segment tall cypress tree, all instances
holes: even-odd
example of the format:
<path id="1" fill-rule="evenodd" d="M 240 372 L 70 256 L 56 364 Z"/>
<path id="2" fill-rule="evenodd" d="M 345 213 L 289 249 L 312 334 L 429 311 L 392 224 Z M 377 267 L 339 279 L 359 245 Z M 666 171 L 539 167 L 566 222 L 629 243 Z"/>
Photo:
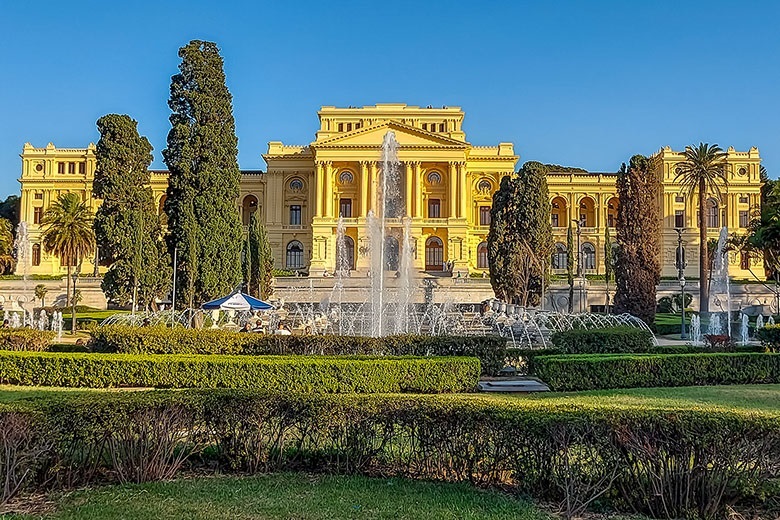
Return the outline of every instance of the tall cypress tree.
<path id="1" fill-rule="evenodd" d="M 495 193 L 491 210 L 491 225 L 488 237 L 488 253 L 491 281 L 494 291 L 499 298 L 523 305 L 535 305 L 539 303 L 553 244 L 550 217 L 549 193 L 546 180 L 547 166 L 537 162 L 528 162 L 512 177 L 505 177 L 502 181 L 499 190 Z"/>
<path id="2" fill-rule="evenodd" d="M 271 296 L 272 292 L 273 264 L 273 256 L 265 227 L 254 212 L 250 219 L 248 247 L 249 247 L 249 289 L 251 294 L 262 299 L 266 299 Z"/>
<path id="3" fill-rule="evenodd" d="M 634 155 L 626 167 L 625 162 L 619 171 L 616 185 L 619 204 L 616 226 L 618 249 L 615 270 L 616 293 L 614 300 L 614 313 L 632 313 L 651 326 L 654 322 L 656 305 L 656 287 L 660 279 L 660 261 L 659 256 L 660 222 L 658 197 L 660 186 L 649 158 L 641 155 Z"/>
<path id="4" fill-rule="evenodd" d="M 152 147 L 147 138 L 138 134 L 136 121 L 126 115 L 109 114 L 96 121 L 101 136 L 96 148 L 96 168 L 93 189 L 94 196 L 104 200 L 95 215 L 94 226 L 96 240 L 101 259 L 111 264 L 102 282 L 102 288 L 107 297 L 121 304 L 127 304 L 132 301 L 141 305 L 152 305 L 155 298 L 164 296 L 169 286 L 170 272 L 166 249 L 162 236 L 162 228 L 150 184 L 150 173 L 148 168 L 152 161 Z"/>
<path id="5" fill-rule="evenodd" d="M 170 117 L 171 127 L 163 155 L 170 172 L 168 194 L 165 205 L 170 233 L 169 247 L 178 249 L 178 288 L 180 298 L 191 307 L 197 303 L 233 291 L 241 282 L 242 227 L 235 204 L 239 193 L 240 175 L 237 160 L 237 140 L 232 112 L 232 97 L 226 85 L 222 58 L 216 43 L 194 40 L 178 50 L 182 61 L 179 67 L 180 73 L 172 76 L 169 106 L 173 112 Z"/>

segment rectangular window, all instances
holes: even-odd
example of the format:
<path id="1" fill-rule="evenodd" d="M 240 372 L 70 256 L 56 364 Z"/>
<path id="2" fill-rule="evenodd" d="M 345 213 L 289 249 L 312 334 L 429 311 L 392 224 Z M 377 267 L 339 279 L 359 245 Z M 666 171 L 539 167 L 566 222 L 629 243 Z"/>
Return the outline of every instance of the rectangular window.
<path id="1" fill-rule="evenodd" d="M 339 132 L 343 132 L 344 130 L 344 124 L 342 123 L 338 123 L 338 130 Z"/>
<path id="2" fill-rule="evenodd" d="M 35 193 L 34 195 L 34 199 L 37 200 L 42 200 L 43 198 L 43 194 L 41 193 Z"/>
<path id="3" fill-rule="evenodd" d="M 32 247 L 32 265 L 35 266 L 40 266 L 41 260 L 41 248 L 40 244 L 34 244 Z"/>
<path id="4" fill-rule="evenodd" d="M 747 228 L 749 225 L 749 220 L 748 211 L 741 210 L 743 211 L 739 211 L 739 227 L 743 228 Z"/>
<path id="5" fill-rule="evenodd" d="M 439 199 L 429 199 L 428 206 L 428 218 L 441 218 L 441 210 L 440 212 L 441 207 Z"/>
<path id="6" fill-rule="evenodd" d="M 552 215 L 551 213 L 551 223 L 552 227 L 556 227 L 554 228 L 560 227 L 559 219 L 559 215 L 557 213 L 553 213 Z"/>
<path id="7" fill-rule="evenodd" d="M 479 211 L 479 218 L 480 226 L 489 226 L 491 221 L 490 218 L 490 206 L 480 206 Z"/>
<path id="8" fill-rule="evenodd" d="M 63 162 L 58 162 L 57 165 L 57 170 L 58 174 L 64 174 L 65 172 L 65 163 Z"/>
<path id="9" fill-rule="evenodd" d="M 748 203 L 749 201 L 749 200 L 748 196 L 744 195 L 739 197 L 739 202 L 742 203 Z"/>
<path id="10" fill-rule="evenodd" d="M 610 213 L 607 216 L 608 223 L 607 224 L 608 227 L 615 227 L 615 215 Z"/>
<path id="11" fill-rule="evenodd" d="M 41 207 L 35 207 L 34 209 L 33 222 L 35 224 L 40 224 L 42 219 L 43 213 L 43 208 Z"/>
<path id="12" fill-rule="evenodd" d="M 352 123 L 347 123 L 346 128 L 347 131 L 351 131 L 352 129 Z"/>
<path id="13" fill-rule="evenodd" d="M 741 252 L 740 261 L 740 265 L 741 269 L 746 270 L 750 269 L 750 259 L 749 252 L 747 251 L 743 251 Z"/>
<path id="14" fill-rule="evenodd" d="M 352 206 L 351 199 L 340 199 L 340 216 L 347 218 L 352 218 Z"/>
<path id="15" fill-rule="evenodd" d="M 445 133 L 445 125 L 444 123 L 440 123 L 439 126 L 439 132 L 443 133 L 444 131 Z"/>
<path id="16" fill-rule="evenodd" d="M 679 203 L 683 203 L 684 202 L 684 198 L 682 195 L 679 195 L 675 196 L 675 202 Z"/>
<path id="17" fill-rule="evenodd" d="M 301 205 L 290 205 L 290 225 L 301 225 Z"/>
<path id="18" fill-rule="evenodd" d="M 80 163 L 79 164 L 79 174 L 85 174 L 86 172 L 86 163 L 82 162 Z"/>
<path id="19" fill-rule="evenodd" d="M 74 162 L 69 162 L 68 165 L 68 174 L 75 174 L 76 170 L 76 163 Z"/>
<path id="20" fill-rule="evenodd" d="M 682 210 L 675 210 L 675 228 L 676 228 L 680 229 L 685 227 L 684 216 L 684 211 Z"/>

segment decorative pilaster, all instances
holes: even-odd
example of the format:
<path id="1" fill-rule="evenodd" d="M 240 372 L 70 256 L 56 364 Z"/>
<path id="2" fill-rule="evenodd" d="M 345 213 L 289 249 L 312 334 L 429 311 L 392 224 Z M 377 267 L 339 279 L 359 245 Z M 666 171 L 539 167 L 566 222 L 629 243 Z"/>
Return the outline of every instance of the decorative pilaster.
<path id="1" fill-rule="evenodd" d="M 315 173 L 314 194 L 313 204 L 314 206 L 314 215 L 317 217 L 323 217 L 323 205 L 322 200 L 324 189 L 324 166 L 322 162 L 318 162 L 314 165 L 316 169 Z"/>
<path id="2" fill-rule="evenodd" d="M 376 214 L 377 199 L 378 167 L 377 162 L 371 161 L 369 164 L 369 210 L 373 210 Z"/>
<path id="3" fill-rule="evenodd" d="M 404 168 L 405 188 L 405 206 L 406 210 L 405 213 L 407 217 L 412 217 L 413 213 L 413 202 L 414 198 L 412 176 L 412 165 L 407 162 L 403 164 Z"/>
<path id="4" fill-rule="evenodd" d="M 459 162 L 457 165 L 459 188 L 459 203 L 458 218 L 467 218 L 467 208 L 468 192 L 467 185 L 466 162 Z"/>
<path id="5" fill-rule="evenodd" d="M 448 164 L 447 192 L 448 202 L 447 210 L 448 212 L 448 217 L 452 218 L 457 216 L 457 182 L 458 184 L 456 163 L 452 162 Z"/>
<path id="6" fill-rule="evenodd" d="M 368 161 L 360 161 L 360 208 L 357 214 L 365 217 L 367 215 L 369 207 L 369 189 L 370 183 L 368 167 Z"/>
<path id="7" fill-rule="evenodd" d="M 324 217 L 329 218 L 334 218 L 333 209 L 333 197 L 334 199 L 333 190 L 334 180 L 332 170 L 332 161 L 325 161 L 324 166 L 325 198 L 326 196 L 324 207 L 325 205 Z"/>
<path id="8" fill-rule="evenodd" d="M 415 218 L 423 217 L 422 212 L 422 196 L 423 186 L 421 180 L 421 164 L 419 161 L 411 162 L 413 171 L 414 200 L 412 216 Z"/>

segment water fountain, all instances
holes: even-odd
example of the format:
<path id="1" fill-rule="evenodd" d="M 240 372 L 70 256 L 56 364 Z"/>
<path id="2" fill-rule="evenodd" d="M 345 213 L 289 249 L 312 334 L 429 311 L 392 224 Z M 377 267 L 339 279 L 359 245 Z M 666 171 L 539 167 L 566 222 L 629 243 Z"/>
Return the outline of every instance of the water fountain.
<path id="1" fill-rule="evenodd" d="M 691 324 L 690 322 L 692 343 L 695 347 L 702 344 L 701 323 L 699 314 L 694 314 L 691 318 Z"/>
<path id="2" fill-rule="evenodd" d="M 747 344 L 749 340 L 749 318 L 746 314 L 742 313 L 741 315 L 740 336 L 740 343 L 743 345 Z"/>
<path id="3" fill-rule="evenodd" d="M 764 320 L 763 315 L 759 314 L 756 319 L 756 331 L 764 327 Z"/>
<path id="4" fill-rule="evenodd" d="M 718 312 L 725 313 L 725 334 L 732 336 L 731 317 L 731 301 L 729 272 L 728 251 L 726 250 L 728 238 L 728 228 L 724 226 L 720 232 L 711 275 L 709 302 L 709 311 L 712 313 Z M 717 330 L 713 330 L 712 326 L 715 316 L 711 316 L 710 321 L 709 334 L 720 335 L 724 333 L 720 319 L 714 322 L 721 326 Z"/>
<path id="5" fill-rule="evenodd" d="M 720 318 L 720 314 L 710 313 L 710 319 L 707 330 L 707 335 L 722 335 L 722 327 Z"/>
<path id="6" fill-rule="evenodd" d="M 49 326 L 49 319 L 46 311 L 42 309 L 39 313 L 39 316 L 37 322 L 37 328 L 42 331 L 48 330 Z"/>
<path id="7" fill-rule="evenodd" d="M 775 321 L 773 316 L 771 314 L 768 319 L 768 325 L 775 325 Z"/>

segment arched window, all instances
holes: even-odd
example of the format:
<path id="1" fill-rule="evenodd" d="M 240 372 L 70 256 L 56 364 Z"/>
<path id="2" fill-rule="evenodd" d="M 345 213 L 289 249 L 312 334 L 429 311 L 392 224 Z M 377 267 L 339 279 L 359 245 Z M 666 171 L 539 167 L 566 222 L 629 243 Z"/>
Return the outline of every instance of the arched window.
<path id="1" fill-rule="evenodd" d="M 440 174 L 439 173 L 435 171 L 430 171 L 432 172 L 428 173 L 427 178 L 428 183 L 432 185 L 436 185 L 440 184 L 442 179 Z"/>
<path id="2" fill-rule="evenodd" d="M 345 235 L 342 243 L 337 244 L 336 259 L 336 271 L 349 271 L 355 269 L 354 260 L 355 245 L 353 239 L 349 236 Z"/>
<path id="3" fill-rule="evenodd" d="M 289 187 L 291 191 L 298 192 L 302 191 L 304 187 L 304 185 L 303 181 L 299 178 L 293 178 L 289 183 Z"/>
<path id="4" fill-rule="evenodd" d="M 352 173 L 350 171 L 346 170 L 342 171 L 339 177 L 339 180 L 341 184 L 350 184 L 354 181 L 354 177 Z"/>
<path id="5" fill-rule="evenodd" d="M 483 242 L 478 245 L 477 250 L 477 269 L 488 269 L 489 266 L 488 261 L 488 248 L 486 242 Z"/>
<path id="6" fill-rule="evenodd" d="M 253 195 L 247 195 L 244 199 L 242 205 L 242 221 L 245 226 L 249 225 L 251 216 L 258 208 L 258 199 Z"/>
<path id="7" fill-rule="evenodd" d="M 303 252 L 304 254 L 303 245 L 299 241 L 295 240 L 289 242 L 286 248 L 286 267 L 292 269 L 299 269 L 304 267 Z"/>
<path id="8" fill-rule="evenodd" d="M 708 199 L 706 206 L 707 211 L 706 215 L 707 227 L 710 228 L 720 228 L 719 208 L 718 203 L 715 199 Z"/>
<path id="9" fill-rule="evenodd" d="M 595 227 L 595 203 L 593 199 L 589 197 L 584 197 L 580 200 L 579 207 L 579 211 L 578 213 L 580 221 L 580 225 L 583 227 Z"/>
<path id="10" fill-rule="evenodd" d="M 492 184 L 489 180 L 485 179 L 482 179 L 478 184 L 477 188 L 479 192 L 484 193 L 489 193 L 492 189 Z"/>
<path id="11" fill-rule="evenodd" d="M 41 248 L 40 244 L 35 243 L 37 244 L 33 244 L 32 249 L 32 265 L 35 266 L 39 266 L 41 262 Z"/>
<path id="12" fill-rule="evenodd" d="M 443 270 L 444 257 L 443 252 L 443 244 L 440 238 L 436 237 L 431 237 L 426 241 L 425 250 L 425 267 L 427 271 L 439 271 Z"/>
<path id="13" fill-rule="evenodd" d="M 385 269 L 391 271 L 397 271 L 399 266 L 399 245 L 398 241 L 395 237 L 389 236 L 385 238 L 384 257 Z"/>
<path id="14" fill-rule="evenodd" d="M 559 243 L 555 243 L 555 250 L 552 256 L 552 269 L 567 269 L 568 265 L 568 261 L 567 248 L 565 244 Z"/>
<path id="15" fill-rule="evenodd" d="M 588 270 L 593 270 L 596 268 L 595 247 L 591 243 L 585 242 L 587 243 L 582 244 L 582 257 L 583 269 Z"/>
<path id="16" fill-rule="evenodd" d="M 568 226 L 568 218 L 567 216 L 568 212 L 566 200 L 561 197 L 555 197 L 551 203 L 551 223 L 552 227 L 559 228 Z"/>
<path id="17" fill-rule="evenodd" d="M 167 226 L 168 222 L 168 215 L 165 210 L 165 203 L 167 199 L 167 195 L 162 195 L 159 202 L 159 206 L 158 210 L 160 218 L 160 221 L 163 226 Z"/>
<path id="18" fill-rule="evenodd" d="M 615 227 L 616 225 L 618 212 L 619 200 L 617 197 L 610 198 L 607 203 L 607 227 Z"/>

